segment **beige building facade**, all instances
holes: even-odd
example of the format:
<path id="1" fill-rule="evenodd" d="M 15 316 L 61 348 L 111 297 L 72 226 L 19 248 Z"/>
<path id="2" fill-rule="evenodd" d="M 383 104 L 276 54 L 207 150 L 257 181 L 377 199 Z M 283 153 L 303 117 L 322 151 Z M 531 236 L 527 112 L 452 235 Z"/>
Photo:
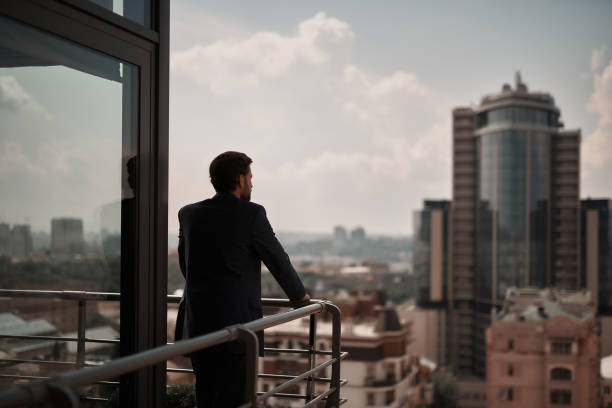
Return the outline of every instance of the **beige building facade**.
<path id="1" fill-rule="evenodd" d="M 573 407 L 578 408 L 599 406 L 599 338 L 595 316 L 596 310 L 588 292 L 577 292 L 529 289 L 514 289 L 509 291 L 505 304 L 500 312 L 492 314 L 492 324 L 486 332 L 487 358 L 487 407 Z"/>
<path id="2" fill-rule="evenodd" d="M 348 383 L 342 387 L 341 395 L 348 400 L 347 406 L 358 408 L 394 407 L 399 408 L 426 408 L 432 403 L 433 389 L 431 374 L 436 367 L 409 353 L 409 346 L 411 342 L 412 322 L 400 320 L 396 308 L 379 304 L 381 299 L 376 292 L 344 294 L 336 300 L 342 311 L 342 350 L 349 353 L 341 366 L 341 378 L 347 379 Z M 290 322 L 265 330 L 265 344 L 267 348 L 288 349 L 304 349 L 308 343 L 308 319 Z M 291 375 L 306 371 L 308 361 L 300 355 L 285 353 L 267 353 L 261 360 L 261 367 L 264 373 L 277 373 Z M 317 323 L 316 349 L 321 350 L 331 350 L 332 322 L 321 316 Z M 265 401 L 269 406 L 303 406 L 303 401 L 272 397 Z M 280 384 L 279 380 L 272 378 L 263 378 L 259 380 L 258 391 L 265 392 Z M 303 382 L 295 385 L 288 393 L 305 394 L 307 383 Z M 328 384 L 317 384 L 316 392 L 322 392 Z M 328 367 L 321 377 L 329 377 L 331 372 Z M 317 358 L 317 363 L 321 363 L 323 359 Z"/>

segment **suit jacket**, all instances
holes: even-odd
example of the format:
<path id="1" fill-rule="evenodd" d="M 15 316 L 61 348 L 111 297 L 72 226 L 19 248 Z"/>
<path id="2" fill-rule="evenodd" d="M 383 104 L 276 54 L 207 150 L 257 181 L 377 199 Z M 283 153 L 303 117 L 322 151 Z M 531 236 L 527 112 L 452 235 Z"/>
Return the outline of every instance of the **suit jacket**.
<path id="1" fill-rule="evenodd" d="M 186 281 L 184 293 L 179 309 L 175 339 L 193 337 L 218 330 L 230 325 L 248 322 L 262 317 L 261 294 L 261 262 L 262 260 L 291 300 L 296 302 L 305 296 L 305 290 L 285 251 L 277 239 L 268 220 L 263 206 L 239 199 L 230 193 L 217 193 L 213 198 L 185 206 L 179 212 L 179 264 Z M 223 350 L 235 353 L 244 353 L 244 346 L 240 340 L 220 346 Z M 263 332 L 259 336 L 260 355 L 263 355 Z"/>

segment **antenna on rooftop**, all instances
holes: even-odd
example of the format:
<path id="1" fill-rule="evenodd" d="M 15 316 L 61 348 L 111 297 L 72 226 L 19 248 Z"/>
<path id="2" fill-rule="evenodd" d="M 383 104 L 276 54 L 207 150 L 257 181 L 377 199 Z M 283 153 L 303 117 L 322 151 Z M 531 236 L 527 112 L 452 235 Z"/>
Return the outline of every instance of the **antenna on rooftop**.
<path id="1" fill-rule="evenodd" d="M 523 83 L 522 80 L 520 72 L 520 70 L 517 70 L 515 73 L 516 90 L 520 92 L 525 92 L 526 94 L 527 90 L 528 92 L 526 84 Z"/>

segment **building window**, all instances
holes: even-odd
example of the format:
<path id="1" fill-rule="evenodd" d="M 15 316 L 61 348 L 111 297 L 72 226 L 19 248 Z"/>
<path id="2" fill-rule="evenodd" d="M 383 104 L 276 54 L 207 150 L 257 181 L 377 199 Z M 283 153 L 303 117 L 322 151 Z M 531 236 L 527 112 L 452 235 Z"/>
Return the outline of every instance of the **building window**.
<path id="1" fill-rule="evenodd" d="M 508 350 L 514 350 L 514 341 L 513 339 L 509 339 L 507 344 L 508 346 Z"/>
<path id="2" fill-rule="evenodd" d="M 567 355 L 571 354 L 572 343 L 570 342 L 561 342 L 555 341 L 551 343 L 551 353 L 554 354 L 563 355 Z"/>
<path id="3" fill-rule="evenodd" d="M 514 367 L 513 363 L 509 363 L 507 367 L 507 375 L 509 376 L 513 376 L 514 374 Z"/>
<path id="4" fill-rule="evenodd" d="M 553 404 L 566 405 L 570 405 L 572 401 L 572 395 L 571 390 L 560 390 L 556 389 L 558 390 L 551 390 L 550 395 L 550 403 Z"/>
<path id="5" fill-rule="evenodd" d="M 611 393 L 611 387 L 609 386 L 604 386 L 603 389 L 603 394 L 606 395 L 610 395 Z"/>
<path id="6" fill-rule="evenodd" d="M 321 342 L 319 344 L 319 350 L 324 351 L 325 351 L 326 347 L 325 348 L 325 343 Z"/>
<path id="7" fill-rule="evenodd" d="M 293 342 L 290 338 L 287 342 L 287 348 L 289 349 L 293 349 Z"/>
<path id="8" fill-rule="evenodd" d="M 571 381 L 572 374 L 570 370 L 565 368 L 554 368 L 551 370 L 550 379 L 553 380 Z"/>
<path id="9" fill-rule="evenodd" d="M 367 404 L 368 406 L 372 406 L 375 405 L 375 394 L 373 393 L 367 393 L 366 397 L 367 399 Z"/>
<path id="10" fill-rule="evenodd" d="M 498 396 L 498 399 L 504 401 L 513 401 L 514 399 L 514 394 L 513 389 L 512 387 L 509 387 L 505 388 L 500 388 Z"/>
<path id="11" fill-rule="evenodd" d="M 389 390 L 391 391 L 387 391 L 385 395 L 385 404 L 388 405 L 392 404 L 395 400 L 395 391 L 393 390 Z"/>
<path id="12" fill-rule="evenodd" d="M 374 364 L 368 364 L 366 370 L 366 377 L 368 378 L 372 378 L 375 376 L 376 368 Z"/>
<path id="13" fill-rule="evenodd" d="M 388 381 L 395 381 L 396 376 L 395 373 L 395 364 L 393 363 L 388 363 L 386 366 L 386 377 Z"/>

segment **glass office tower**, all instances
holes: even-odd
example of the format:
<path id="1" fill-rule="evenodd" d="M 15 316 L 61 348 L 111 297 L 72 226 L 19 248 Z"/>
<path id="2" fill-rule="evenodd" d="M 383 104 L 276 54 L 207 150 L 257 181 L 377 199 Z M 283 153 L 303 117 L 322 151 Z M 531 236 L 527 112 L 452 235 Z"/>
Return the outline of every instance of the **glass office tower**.
<path id="1" fill-rule="evenodd" d="M 545 94 L 528 94 L 525 85 L 518 82 L 515 93 L 505 86 L 502 94 L 485 98 L 476 116 L 475 141 L 479 152 L 476 164 L 478 177 L 477 242 L 478 298 L 501 301 L 510 287 L 533 286 L 544 286 L 547 280 L 548 260 L 547 254 L 549 217 L 551 198 L 551 172 L 550 168 L 551 140 L 557 132 L 559 111 L 554 104 L 553 98 Z M 516 92 L 523 92 L 519 99 Z"/>
<path id="2" fill-rule="evenodd" d="M 529 91 L 517 72 L 515 88 L 504 84 L 500 93 L 485 96 L 478 107 L 458 107 L 453 110 L 453 194 L 450 229 L 450 254 L 448 306 L 451 317 L 451 364 L 456 373 L 485 377 L 485 354 L 484 331 L 490 322 L 490 312 L 493 307 L 501 305 L 509 288 L 532 286 L 536 287 L 553 286 L 568 289 L 580 288 L 579 241 L 579 154 L 580 132 L 563 130 L 559 110 L 550 94 Z"/>

